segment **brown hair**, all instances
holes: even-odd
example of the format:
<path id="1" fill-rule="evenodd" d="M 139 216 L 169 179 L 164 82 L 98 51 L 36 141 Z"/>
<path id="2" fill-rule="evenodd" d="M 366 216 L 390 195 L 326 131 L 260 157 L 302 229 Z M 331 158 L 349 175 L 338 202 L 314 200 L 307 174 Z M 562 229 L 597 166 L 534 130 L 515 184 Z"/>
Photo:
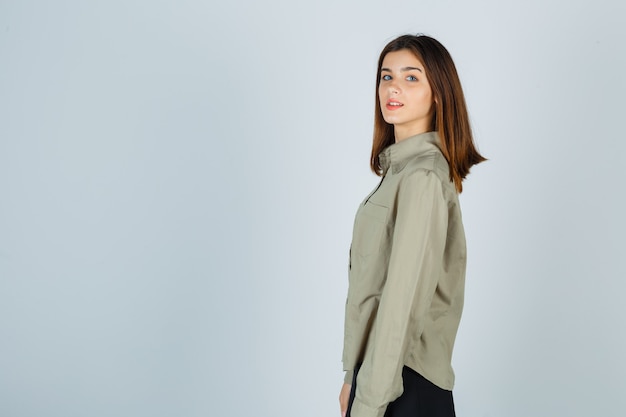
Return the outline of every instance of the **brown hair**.
<path id="1" fill-rule="evenodd" d="M 379 159 L 379 154 L 387 147 L 395 142 L 394 126 L 385 122 L 381 111 L 378 90 L 381 74 L 381 68 L 384 58 L 388 53 L 402 50 L 407 50 L 413 53 L 425 67 L 425 72 L 432 91 L 434 103 L 434 114 L 431 123 L 431 130 L 438 132 L 441 141 L 440 145 L 441 151 L 448 162 L 450 170 L 450 180 L 453 181 L 458 192 L 462 192 L 462 183 L 472 166 L 486 160 L 477 150 L 474 144 L 465 100 L 460 81 L 453 61 L 449 53 L 441 43 L 430 37 L 423 35 L 403 35 L 393 40 L 385 46 L 379 57 L 376 82 L 376 101 L 373 143 L 370 164 L 372 171 L 378 175 L 382 175 L 382 170 Z"/>

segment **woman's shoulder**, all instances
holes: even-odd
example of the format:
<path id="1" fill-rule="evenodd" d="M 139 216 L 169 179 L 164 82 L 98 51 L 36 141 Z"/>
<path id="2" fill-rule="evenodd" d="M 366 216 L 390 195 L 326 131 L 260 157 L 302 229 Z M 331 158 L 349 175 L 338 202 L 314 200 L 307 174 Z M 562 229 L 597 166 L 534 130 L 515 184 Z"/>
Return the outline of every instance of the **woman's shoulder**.
<path id="1" fill-rule="evenodd" d="M 443 154 L 439 151 L 433 151 L 417 156 L 409 161 L 405 167 L 404 177 L 416 179 L 423 176 L 434 175 L 443 183 L 449 182 L 449 166 Z"/>

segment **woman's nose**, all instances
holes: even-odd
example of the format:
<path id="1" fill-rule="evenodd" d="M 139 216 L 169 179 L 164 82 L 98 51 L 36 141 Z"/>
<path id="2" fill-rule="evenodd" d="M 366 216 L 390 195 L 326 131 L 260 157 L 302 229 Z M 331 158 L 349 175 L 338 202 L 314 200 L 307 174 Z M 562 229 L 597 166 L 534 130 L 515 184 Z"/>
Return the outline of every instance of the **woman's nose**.
<path id="1" fill-rule="evenodd" d="M 400 90 L 398 86 L 395 81 L 391 81 L 388 86 L 388 89 L 389 93 L 393 94 L 397 94 L 401 91 Z"/>

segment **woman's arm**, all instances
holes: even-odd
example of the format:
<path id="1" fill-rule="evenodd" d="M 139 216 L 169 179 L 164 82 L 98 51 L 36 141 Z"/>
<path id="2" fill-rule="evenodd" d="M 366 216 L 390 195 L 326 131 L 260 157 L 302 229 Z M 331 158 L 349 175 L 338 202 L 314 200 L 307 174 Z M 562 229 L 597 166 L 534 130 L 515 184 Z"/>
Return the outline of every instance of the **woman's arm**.
<path id="1" fill-rule="evenodd" d="M 401 395 L 403 389 L 401 374 L 409 336 L 418 338 L 424 327 L 424 318 L 427 313 L 441 273 L 446 242 L 448 219 L 448 211 L 441 181 L 433 171 L 419 170 L 404 178 L 399 187 L 397 209 L 387 276 L 374 325 L 370 333 L 363 363 L 357 378 L 357 391 L 351 413 L 353 417 L 382 417 L 389 402 Z"/>
<path id="2" fill-rule="evenodd" d="M 350 384 L 344 383 L 342 386 L 339 397 L 340 408 L 341 416 L 344 417 L 346 416 L 350 394 L 351 386 Z"/>

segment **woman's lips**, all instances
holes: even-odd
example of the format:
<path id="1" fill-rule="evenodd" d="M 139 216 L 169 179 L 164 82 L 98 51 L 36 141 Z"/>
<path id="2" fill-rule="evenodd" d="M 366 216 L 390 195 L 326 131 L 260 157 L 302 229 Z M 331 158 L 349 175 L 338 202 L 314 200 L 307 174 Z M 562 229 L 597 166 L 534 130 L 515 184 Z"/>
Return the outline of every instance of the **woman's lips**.
<path id="1" fill-rule="evenodd" d="M 403 104 L 397 101 L 393 100 L 388 100 L 386 104 L 386 108 L 391 111 L 397 110 L 401 108 L 403 105 Z"/>

